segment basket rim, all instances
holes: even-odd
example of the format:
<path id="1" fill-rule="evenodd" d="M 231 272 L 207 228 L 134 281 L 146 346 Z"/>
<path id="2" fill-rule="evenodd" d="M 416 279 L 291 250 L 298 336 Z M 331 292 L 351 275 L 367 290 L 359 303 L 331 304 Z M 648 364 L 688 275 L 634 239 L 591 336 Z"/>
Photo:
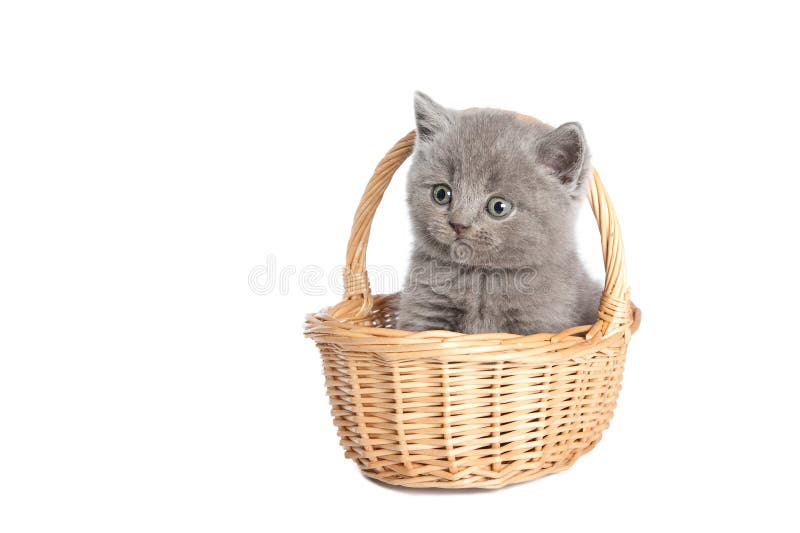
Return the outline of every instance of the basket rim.
<path id="1" fill-rule="evenodd" d="M 600 334 L 592 334 L 597 324 L 572 327 L 557 333 L 538 333 L 527 335 L 503 332 L 487 333 L 463 333 L 444 330 L 429 330 L 418 332 L 382 327 L 359 325 L 365 319 L 337 318 L 337 307 L 348 302 L 347 300 L 306 316 L 305 335 L 312 338 L 318 343 L 331 343 L 340 348 L 345 347 L 349 357 L 381 360 L 388 363 L 435 360 L 442 362 L 455 362 L 467 360 L 471 362 L 533 362 L 541 364 L 556 364 L 565 360 L 586 361 L 605 351 L 617 349 L 620 344 L 627 345 L 631 335 L 637 331 L 641 321 L 641 310 L 629 301 L 629 319 Z M 376 295 L 374 300 L 378 303 L 394 295 Z"/>

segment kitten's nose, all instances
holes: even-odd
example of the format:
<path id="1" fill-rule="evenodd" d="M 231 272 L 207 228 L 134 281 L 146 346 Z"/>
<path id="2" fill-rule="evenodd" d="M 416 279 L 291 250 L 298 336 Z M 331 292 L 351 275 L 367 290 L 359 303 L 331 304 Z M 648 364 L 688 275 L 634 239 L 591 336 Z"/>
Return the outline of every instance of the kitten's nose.
<path id="1" fill-rule="evenodd" d="M 456 233 L 457 236 L 460 237 L 467 230 L 469 226 L 450 222 L 451 227 L 453 228 Z"/>

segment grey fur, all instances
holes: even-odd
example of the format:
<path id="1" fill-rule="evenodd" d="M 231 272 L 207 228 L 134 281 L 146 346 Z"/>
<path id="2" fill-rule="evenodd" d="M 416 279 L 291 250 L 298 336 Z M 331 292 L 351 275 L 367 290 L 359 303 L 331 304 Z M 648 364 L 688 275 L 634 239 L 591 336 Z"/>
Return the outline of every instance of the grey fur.
<path id="1" fill-rule="evenodd" d="M 460 111 L 444 108 L 422 93 L 415 93 L 417 138 L 408 177 L 407 194 L 415 240 L 408 277 L 400 299 L 397 328 L 415 331 L 443 329 L 468 333 L 505 332 L 524 334 L 559 331 L 572 326 L 595 322 L 602 287 L 588 277 L 576 251 L 574 229 L 579 203 L 584 201 L 591 172 L 590 156 L 581 127 L 573 122 L 554 128 L 541 122 L 524 120 L 510 112 L 491 109 Z M 497 195 L 511 202 L 511 211 L 505 218 L 495 218 L 487 211 L 487 201 Z M 436 184 L 447 184 L 452 190 L 452 202 L 441 206 L 433 200 L 432 189 Z"/>

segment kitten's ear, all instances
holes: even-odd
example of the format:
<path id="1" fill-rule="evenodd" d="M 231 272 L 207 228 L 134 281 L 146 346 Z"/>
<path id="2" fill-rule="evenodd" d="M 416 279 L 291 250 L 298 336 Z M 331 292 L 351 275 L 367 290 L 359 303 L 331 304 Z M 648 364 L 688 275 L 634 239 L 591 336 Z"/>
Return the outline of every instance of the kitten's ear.
<path id="1" fill-rule="evenodd" d="M 560 182 L 569 188 L 570 192 L 575 192 L 584 184 L 585 168 L 589 164 L 588 151 L 582 127 L 574 121 L 560 126 L 540 139 L 536 147 L 536 161 L 547 169 L 548 173 L 558 178 Z"/>
<path id="2" fill-rule="evenodd" d="M 450 124 L 450 112 L 444 107 L 437 103 L 428 96 L 417 90 L 414 94 L 414 103 L 416 122 L 416 128 L 417 140 L 424 143 L 430 141 Z"/>

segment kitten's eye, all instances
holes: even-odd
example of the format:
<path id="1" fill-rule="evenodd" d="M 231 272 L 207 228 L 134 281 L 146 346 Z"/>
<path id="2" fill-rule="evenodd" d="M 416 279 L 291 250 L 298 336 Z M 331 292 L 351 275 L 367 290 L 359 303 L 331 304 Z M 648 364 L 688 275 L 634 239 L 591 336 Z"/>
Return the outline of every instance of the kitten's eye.
<path id="1" fill-rule="evenodd" d="M 498 218 L 507 216 L 510 212 L 512 208 L 511 203 L 503 198 L 499 197 L 492 197 L 489 201 L 487 205 L 487 209 L 489 213 L 493 216 Z"/>
<path id="2" fill-rule="evenodd" d="M 451 190 L 449 186 L 443 184 L 439 184 L 434 186 L 432 190 L 432 196 L 435 202 L 441 205 L 445 205 L 450 203 L 452 195 Z"/>

